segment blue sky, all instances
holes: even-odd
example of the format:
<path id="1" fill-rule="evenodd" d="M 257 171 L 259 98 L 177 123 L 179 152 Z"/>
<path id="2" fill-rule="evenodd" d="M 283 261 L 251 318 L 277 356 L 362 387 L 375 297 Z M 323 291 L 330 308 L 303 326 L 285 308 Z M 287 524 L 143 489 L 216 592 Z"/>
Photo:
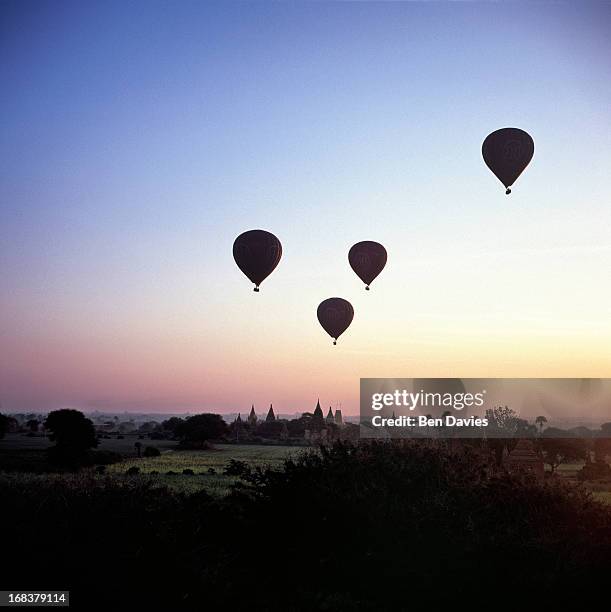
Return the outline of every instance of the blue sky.
<path id="1" fill-rule="evenodd" d="M 1 2 L 0 7 L 0 239 L 0 328 L 6 349 L 0 359 L 0 402 L 14 408 L 99 405 L 228 410 L 243 404 L 278 402 L 280 410 L 299 409 L 317 394 L 355 409 L 359 376 L 610 376 L 611 259 L 609 173 L 611 166 L 611 3 L 399 3 Z M 535 138 L 535 157 L 509 197 L 481 160 L 481 143 L 486 134 L 505 125 L 525 128 Z M 284 259 L 256 297 L 230 257 L 234 236 L 253 227 L 277 233 L 284 246 Z M 367 296 L 346 264 L 350 245 L 366 238 L 384 242 L 390 254 L 388 267 Z M 315 319 L 316 304 L 335 294 L 355 304 L 355 322 L 333 353 Z"/>

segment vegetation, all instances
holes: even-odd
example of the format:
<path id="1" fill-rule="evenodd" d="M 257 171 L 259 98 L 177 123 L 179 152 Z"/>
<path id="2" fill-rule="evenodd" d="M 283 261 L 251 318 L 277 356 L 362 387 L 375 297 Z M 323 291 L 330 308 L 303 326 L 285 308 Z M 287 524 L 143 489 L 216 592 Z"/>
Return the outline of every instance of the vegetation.
<path id="1" fill-rule="evenodd" d="M 64 409 L 50 412 L 45 421 L 45 426 L 50 432 L 50 440 L 55 442 L 55 446 L 48 450 L 48 458 L 51 463 L 73 468 L 77 468 L 90 462 L 88 451 L 98 445 L 98 441 L 92 421 L 86 418 L 82 412 L 70 409 Z"/>
<path id="2" fill-rule="evenodd" d="M 202 602 L 211 609 L 320 610 L 401 610 L 424 601 L 432 608 L 461 601 L 495 601 L 502 592 L 504 603 L 534 604 L 538 597 L 549 603 L 568 586 L 584 598 L 605 583 L 611 551 L 611 512 L 580 488 L 508 476 L 490 476 L 470 449 L 455 454 L 429 448 L 376 443 L 357 447 L 342 445 L 302 454 L 273 469 L 234 463 L 241 477 L 230 496 L 216 500 L 203 491 L 189 496 L 149 484 L 141 474 L 122 481 L 85 475 L 40 477 L 34 482 L 31 478 L 0 476 L 0 495 L 6 528 L 3 543 L 12 556 L 3 577 L 12 584 L 26 576 L 42 576 L 52 585 L 69 581 L 74 598 L 83 597 L 111 610 L 119 597 L 124 605 L 170 609 L 201 609 Z M 111 589 L 103 578 L 111 567 L 117 576 L 129 576 L 129 580 L 115 580 Z"/>
<path id="3" fill-rule="evenodd" d="M 178 425 L 175 431 L 176 435 L 180 438 L 182 446 L 186 448 L 205 448 L 208 441 L 212 439 L 220 439 L 227 433 L 228 429 L 227 425 L 221 416 L 217 414 L 199 414 L 189 418 Z"/>
<path id="4" fill-rule="evenodd" d="M 0 414 L 0 439 L 4 438 L 9 429 L 9 417 L 1 413 Z"/>
<path id="5" fill-rule="evenodd" d="M 556 438 L 544 437 L 539 440 L 539 445 L 545 462 L 550 466 L 552 474 L 560 464 L 573 462 L 579 460 L 585 459 L 586 455 L 586 446 L 585 441 L 581 439 L 565 438 Z"/>

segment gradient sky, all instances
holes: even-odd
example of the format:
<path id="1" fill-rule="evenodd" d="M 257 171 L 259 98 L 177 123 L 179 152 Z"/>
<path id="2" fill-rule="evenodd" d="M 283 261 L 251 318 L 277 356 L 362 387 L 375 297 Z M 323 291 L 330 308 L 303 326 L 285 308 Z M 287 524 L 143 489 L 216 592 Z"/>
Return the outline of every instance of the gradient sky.
<path id="1" fill-rule="evenodd" d="M 359 377 L 611 377 L 611 3 L 397 3 L 9 2 L 1 1 L 0 18 L 0 403 L 8 412 L 69 407 L 94 410 L 245 412 L 253 401 L 262 412 L 271 401 L 279 413 L 311 409 L 319 395 L 324 406 L 341 402 L 345 414 L 358 412 Z M 481 142 L 490 131 L 507 126 L 525 128 L 535 139 L 535 157 L 509 197 L 481 160 Z M 255 227 L 273 231 L 283 242 L 284 258 L 257 295 L 232 260 L 232 242 L 239 233 Z M 368 293 L 347 264 L 347 249 L 358 240 L 380 240 L 390 253 L 387 267 Z M 317 303 L 336 294 L 353 302 L 355 320 L 335 348 L 316 320 Z"/>

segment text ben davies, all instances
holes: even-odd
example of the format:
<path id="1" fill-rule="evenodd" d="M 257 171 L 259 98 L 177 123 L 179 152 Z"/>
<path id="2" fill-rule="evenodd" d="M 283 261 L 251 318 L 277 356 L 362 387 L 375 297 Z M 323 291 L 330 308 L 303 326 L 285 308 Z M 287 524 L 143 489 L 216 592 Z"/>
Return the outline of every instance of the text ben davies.
<path id="1" fill-rule="evenodd" d="M 437 418 L 430 418 L 424 415 L 416 416 L 411 415 L 409 416 L 403 415 L 392 418 L 375 415 L 372 419 L 372 425 L 376 427 L 459 427 L 488 427 L 488 419 L 471 416 L 472 417 L 460 418 L 451 415 L 447 415 Z"/>

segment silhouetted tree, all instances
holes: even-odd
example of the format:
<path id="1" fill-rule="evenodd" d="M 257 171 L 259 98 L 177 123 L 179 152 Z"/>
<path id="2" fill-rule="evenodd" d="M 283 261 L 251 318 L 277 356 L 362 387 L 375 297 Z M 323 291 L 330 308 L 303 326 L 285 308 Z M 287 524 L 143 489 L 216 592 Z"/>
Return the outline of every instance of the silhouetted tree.
<path id="1" fill-rule="evenodd" d="M 177 417 L 171 417 L 161 423 L 161 428 L 166 431 L 170 432 L 170 433 L 175 436 L 177 428 L 181 426 L 185 422 L 183 418 Z"/>
<path id="2" fill-rule="evenodd" d="M 536 433 L 536 429 L 534 425 L 529 424 L 526 420 L 519 417 L 517 412 L 507 406 L 498 406 L 491 409 L 486 410 L 486 417 L 488 420 L 488 426 L 486 430 L 489 436 L 488 445 L 493 451 L 495 455 L 496 464 L 500 466 L 503 458 L 503 453 L 506 448 L 509 453 L 514 449 L 519 439 L 533 437 Z"/>
<path id="3" fill-rule="evenodd" d="M 144 449 L 143 456 L 146 457 L 153 457 L 160 456 L 161 454 L 160 450 L 157 448 L 152 446 L 148 446 Z"/>
<path id="4" fill-rule="evenodd" d="M 584 440 L 580 439 L 543 437 L 540 441 L 540 446 L 544 460 L 551 468 L 552 474 L 558 466 L 563 463 L 584 459 L 586 455 L 586 445 Z"/>
<path id="5" fill-rule="evenodd" d="M 190 417 L 176 428 L 176 434 L 181 438 L 181 445 L 194 448 L 203 448 L 208 440 L 221 438 L 226 433 L 228 429 L 227 425 L 220 415 L 216 414 L 201 414 Z"/>
<path id="6" fill-rule="evenodd" d="M 0 439 L 4 438 L 9 429 L 10 419 L 9 417 L 5 415 L 0 413 Z"/>
<path id="7" fill-rule="evenodd" d="M 51 462 L 58 464 L 75 468 L 86 463 L 88 451 L 99 444 L 95 434 L 95 429 L 92 421 L 85 417 L 82 412 L 70 408 L 50 412 L 45 422 L 45 427 L 51 432 L 50 439 L 56 443 L 54 447 L 48 448 L 48 457 Z"/>
<path id="8" fill-rule="evenodd" d="M 137 454 L 138 458 L 142 457 L 141 456 L 142 443 L 141 442 L 137 442 L 134 444 Z"/>

